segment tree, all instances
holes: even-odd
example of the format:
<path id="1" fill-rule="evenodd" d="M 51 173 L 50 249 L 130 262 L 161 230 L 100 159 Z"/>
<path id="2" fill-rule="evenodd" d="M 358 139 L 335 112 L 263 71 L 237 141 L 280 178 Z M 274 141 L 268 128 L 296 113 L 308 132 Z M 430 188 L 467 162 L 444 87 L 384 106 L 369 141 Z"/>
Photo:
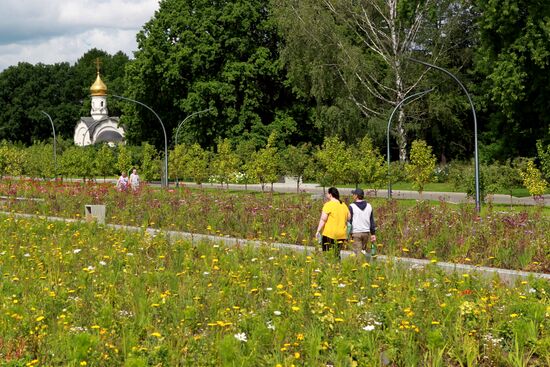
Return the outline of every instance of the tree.
<path id="1" fill-rule="evenodd" d="M 531 157 L 535 155 L 535 147 L 532 143 L 534 136 L 538 137 L 547 135 L 550 119 L 550 108 L 547 102 L 550 98 L 550 75 L 547 71 L 550 64 L 550 35 L 548 21 L 550 14 L 550 8 L 545 1 L 495 0 L 477 0 L 473 2 L 478 12 L 482 14 L 478 19 L 479 39 L 476 49 L 476 72 L 480 81 L 477 93 L 483 108 L 487 111 L 488 119 L 483 125 L 488 127 L 482 138 L 489 146 L 490 159 L 504 159 L 519 156 L 527 156 Z"/>
<path id="2" fill-rule="evenodd" d="M 298 146 L 288 146 L 282 153 L 284 164 L 282 169 L 284 173 L 295 178 L 296 180 L 296 185 L 297 193 L 299 193 L 300 187 L 300 182 L 302 181 L 303 177 L 309 166 L 311 160 L 310 156 L 311 144 L 304 143 Z"/>
<path id="3" fill-rule="evenodd" d="M 412 144 L 410 155 L 410 163 L 406 164 L 405 168 L 409 179 L 413 182 L 413 186 L 421 195 L 426 184 L 431 181 L 436 165 L 436 157 L 433 155 L 431 147 L 427 145 L 425 141 L 421 140 L 415 140 Z"/>
<path id="4" fill-rule="evenodd" d="M 178 144 L 174 149 L 170 151 L 169 156 L 169 162 L 168 162 L 170 174 L 170 178 L 175 179 L 180 179 L 178 178 L 184 179 L 185 171 L 186 173 L 185 167 L 188 162 L 187 161 L 186 152 L 187 154 L 187 146 L 183 144 Z"/>
<path id="5" fill-rule="evenodd" d="M 350 182 L 348 171 L 352 164 L 352 154 L 346 147 L 345 143 L 337 137 L 329 137 L 324 140 L 322 147 L 315 153 L 320 165 L 320 180 L 322 185 L 334 186 L 339 183 Z"/>
<path id="6" fill-rule="evenodd" d="M 24 174 L 33 178 L 40 178 L 47 179 L 45 178 L 55 177 L 54 170 L 53 145 L 40 142 L 36 142 L 26 149 L 26 160 L 24 166 Z"/>
<path id="7" fill-rule="evenodd" d="M 12 176 L 20 176 L 23 172 L 24 163 L 27 159 L 25 151 L 22 149 L 20 149 L 13 145 L 6 142 L 5 140 L 0 143 L 0 177 L 3 177 L 5 175 Z"/>
<path id="8" fill-rule="evenodd" d="M 229 139 L 223 139 L 218 142 L 217 147 L 217 153 L 215 154 L 211 163 L 212 173 L 218 177 L 223 187 L 224 181 L 228 187 L 230 179 L 238 170 L 239 159 L 235 152 L 233 152 Z"/>
<path id="9" fill-rule="evenodd" d="M 280 171 L 279 157 L 279 153 L 276 147 L 276 140 L 277 138 L 276 133 L 272 133 L 269 138 L 265 147 L 257 151 L 254 155 L 250 165 L 250 169 L 252 176 L 258 179 L 261 184 L 262 192 L 266 183 L 271 183 L 271 191 L 273 191 L 273 183 L 278 180 Z"/>
<path id="10" fill-rule="evenodd" d="M 248 139 L 254 141 L 257 146 L 263 145 L 271 131 L 276 129 L 270 125 L 280 119 L 279 126 L 296 134 L 288 135 L 288 139 L 305 139 L 314 128 L 308 118 L 308 110 L 298 107 L 301 103 L 286 80 L 284 66 L 278 59 L 278 45 L 282 42 L 271 18 L 267 0 L 196 1 L 166 0 L 160 2 L 159 9 L 151 20 L 147 22 L 137 36 L 138 50 L 135 54 L 135 59 L 128 68 L 126 95 L 152 107 L 165 120 L 167 131 L 174 131 L 176 124 L 191 113 L 212 107 L 211 113 L 197 116 L 187 122 L 187 128 L 182 131 L 182 141 L 199 143 L 204 148 L 212 147 L 218 138 L 228 138 L 236 142 Z M 128 104 L 125 108 L 126 115 L 123 122 L 129 126 L 128 138 L 132 143 L 150 138 L 159 147 L 163 138 L 149 112 L 140 107 Z"/>
<path id="11" fill-rule="evenodd" d="M 33 141 L 46 141 L 52 136 L 52 130 L 49 121 L 40 111 L 47 111 L 52 118 L 58 137 L 73 138 L 75 124 L 81 116 L 88 116 L 90 112 L 90 106 L 89 89 L 95 78 L 96 71 L 94 61 L 98 56 L 102 61 L 102 78 L 107 84 L 111 93 L 121 94 L 125 66 L 128 62 L 128 57 L 120 52 L 112 56 L 103 51 L 92 49 L 85 54 L 72 66 L 68 63 L 58 63 L 51 65 L 22 63 L 8 68 L 0 72 L 0 139 L 6 139 L 12 141 L 19 141 L 29 146 Z M 110 115 L 118 115 L 120 111 L 117 107 L 118 101 L 113 101 L 109 106 Z"/>
<path id="12" fill-rule="evenodd" d="M 157 151 L 154 146 L 146 142 L 142 144 L 142 158 L 141 173 L 142 179 L 146 182 L 156 179 L 161 178 L 161 164 L 159 155 Z"/>
<path id="13" fill-rule="evenodd" d="M 513 163 L 509 160 L 504 164 L 495 163 L 489 166 L 486 171 L 489 173 L 487 179 L 487 188 L 489 192 L 495 192 L 502 191 L 507 193 L 510 197 L 510 204 L 512 205 L 513 188 L 521 187 L 522 183 L 520 174 L 521 170 L 518 166 L 518 163 Z"/>
<path id="14" fill-rule="evenodd" d="M 241 140 L 237 145 L 235 151 L 239 158 L 240 168 L 240 174 L 242 181 L 237 183 L 244 183 L 246 191 L 247 185 L 254 177 L 253 173 L 251 173 L 251 166 L 252 160 L 256 152 L 256 147 L 253 141 L 249 140 Z"/>
<path id="15" fill-rule="evenodd" d="M 119 174 L 123 172 L 127 172 L 131 169 L 132 165 L 132 161 L 130 153 L 125 145 L 121 144 L 119 145 L 118 146 L 118 153 L 117 157 L 116 164 L 117 173 Z"/>
<path id="16" fill-rule="evenodd" d="M 326 129 L 332 135 L 339 134 L 346 142 L 357 139 L 356 131 L 367 130 L 382 135 L 388 110 L 399 104 L 423 79 L 425 72 L 415 72 L 415 67 L 403 60 L 414 50 L 418 50 L 434 59 L 438 58 L 445 50 L 439 45 L 441 37 L 421 35 L 421 30 L 434 21 L 433 14 L 442 14 L 440 7 L 447 9 L 456 5 L 456 1 L 429 0 L 420 2 L 389 0 L 304 0 L 300 1 L 286 0 L 275 0 L 275 12 L 286 41 L 284 52 L 293 79 L 305 92 L 314 96 L 319 105 L 327 106 L 324 110 Z M 393 125 L 398 143 L 400 161 L 406 160 L 409 126 L 405 124 L 405 114 L 402 108 L 397 114 L 397 123 Z M 363 121 L 355 122 L 358 118 L 351 113 L 348 106 L 340 100 L 343 96 L 347 96 L 363 116 Z M 451 17 L 439 22 L 439 32 L 444 33 L 448 25 L 454 24 Z M 349 124 L 350 119 L 342 118 L 346 115 L 354 117 Z M 341 118 L 330 118 L 334 114 Z"/>
<path id="17" fill-rule="evenodd" d="M 110 175 L 114 173 L 115 163 L 115 159 L 113 151 L 111 147 L 107 144 L 102 144 L 99 150 L 96 155 L 94 164 L 99 175 L 103 176 L 105 183 L 106 179 L 106 176 Z"/>
<path id="18" fill-rule="evenodd" d="M 541 173 L 531 159 L 527 164 L 526 170 L 520 172 L 521 178 L 522 176 L 524 186 L 528 189 L 529 193 L 536 199 L 542 198 L 548 187 L 548 182 L 545 181 Z"/>
<path id="19" fill-rule="evenodd" d="M 39 112 L 44 109 L 51 115 L 59 135 L 67 137 L 74 135 L 74 126 L 79 117 L 80 101 L 84 96 L 80 95 L 80 90 L 75 85 L 73 70 L 68 63 L 61 63 L 52 65 L 20 63 L 16 66 L 12 66 L 0 73 L 0 139 L 7 139 L 11 141 L 19 141 L 27 145 L 36 140 L 48 140 L 52 134 L 51 126 L 47 118 Z"/>
<path id="20" fill-rule="evenodd" d="M 540 162 L 541 167 L 541 171 L 546 180 L 550 180 L 550 142 L 545 146 L 542 139 L 537 141 L 536 146 L 537 150 L 537 154 Z M 550 126 L 549 128 L 549 136 L 550 134 Z"/>
<path id="21" fill-rule="evenodd" d="M 200 185 L 208 179 L 209 175 L 208 167 L 209 163 L 209 155 L 207 151 L 203 150 L 201 146 L 197 142 L 189 147 L 186 152 L 184 159 L 186 163 L 185 170 L 187 176 L 193 179 L 195 183 Z"/>
<path id="22" fill-rule="evenodd" d="M 61 172 L 67 177 L 75 177 L 73 178 L 81 177 L 84 181 L 87 179 L 92 179 L 96 174 L 94 162 L 94 150 L 92 146 L 85 147 L 71 146 L 63 152 L 61 159 Z"/>
<path id="23" fill-rule="evenodd" d="M 358 155 L 355 159 L 354 169 L 356 169 L 360 174 L 361 181 L 367 184 L 372 184 L 375 192 L 380 184 L 383 182 L 386 177 L 385 162 L 379 151 L 374 147 L 372 139 L 367 134 L 360 142 L 358 149 Z"/>

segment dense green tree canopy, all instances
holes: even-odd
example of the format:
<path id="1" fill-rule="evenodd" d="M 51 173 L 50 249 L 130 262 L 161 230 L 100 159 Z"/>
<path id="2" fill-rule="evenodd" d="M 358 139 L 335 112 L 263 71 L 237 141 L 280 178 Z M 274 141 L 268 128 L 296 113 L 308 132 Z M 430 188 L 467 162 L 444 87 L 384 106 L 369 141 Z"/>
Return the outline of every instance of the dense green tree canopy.
<path id="1" fill-rule="evenodd" d="M 52 138 L 52 129 L 47 117 L 39 111 L 45 111 L 51 116 L 59 136 L 72 139 L 76 123 L 81 116 L 90 116 L 90 93 L 89 89 L 95 79 L 96 72 L 95 59 L 100 57 L 102 78 L 106 83 L 110 92 L 122 92 L 125 65 L 129 60 L 127 56 L 120 52 L 112 56 L 100 50 L 92 49 L 85 54 L 72 66 L 67 63 L 60 63 L 52 65 L 20 63 L 5 70 L 0 73 L 0 138 L 29 144 L 36 140 L 43 140 Z M 109 104 L 109 111 L 111 115 L 117 115 L 120 111 L 115 104 Z"/>
<path id="2" fill-rule="evenodd" d="M 205 150 L 212 150 L 220 139 L 229 139 L 238 152 L 240 161 L 250 163 L 253 152 L 266 146 L 268 137 L 275 132 L 277 150 L 307 142 L 318 147 L 326 137 L 335 137 L 349 144 L 355 144 L 368 134 L 374 147 L 385 152 L 387 121 L 392 109 L 411 93 L 433 88 L 432 92 L 397 111 L 390 130 L 391 157 L 408 160 L 411 142 L 416 139 L 426 140 L 439 160 L 472 158 L 474 145 L 472 115 L 468 101 L 460 87 L 444 74 L 409 61 L 408 56 L 425 60 L 448 70 L 464 83 L 472 95 L 477 112 L 481 160 L 487 162 L 523 156 L 533 157 L 537 154 L 536 141 L 544 148 L 550 143 L 550 77 L 547 72 L 550 62 L 550 8 L 544 1 L 524 0 L 320 0 L 161 0 L 159 9 L 137 35 L 138 50 L 133 61 L 121 52 L 111 55 L 96 49 L 89 50 L 73 65 L 62 63 L 52 65 L 20 63 L 0 72 L 0 139 L 27 144 L 51 139 L 51 126 L 41 110 L 52 115 L 59 136 L 72 140 L 76 121 L 90 112 L 89 88 L 95 77 L 97 57 L 101 62 L 101 74 L 109 93 L 135 99 L 153 108 L 162 117 L 171 146 L 176 128 L 190 114 L 208 109 L 183 123 L 178 140 L 188 145 L 197 143 Z M 122 117 L 130 144 L 153 143 L 158 150 L 164 143 L 162 130 L 155 116 L 143 106 L 109 97 L 109 115 Z"/>
<path id="3" fill-rule="evenodd" d="M 180 121 L 191 113 L 208 108 L 213 109 L 188 121 L 180 134 L 182 141 L 195 141 L 204 146 L 214 146 L 216 138 L 252 139 L 258 147 L 264 144 L 271 131 L 275 130 L 288 141 L 304 139 L 311 130 L 308 126 L 307 111 L 285 82 L 283 68 L 278 57 L 278 45 L 280 41 L 269 13 L 267 0 L 205 1 L 164 0 L 160 2 L 160 8 L 138 35 L 139 49 L 136 53 L 136 59 L 128 69 L 128 96 L 153 107 L 162 119 L 170 136 Z M 129 137 L 132 142 L 153 138 L 157 144 L 162 141 L 158 124 L 146 110 L 130 106 L 127 111 L 129 115 L 125 122 L 131 127 Z"/>
<path id="4" fill-rule="evenodd" d="M 548 70 L 550 63 L 550 7 L 547 1 L 511 0 L 475 0 L 476 6 L 482 15 L 479 19 L 479 45 L 477 49 L 476 71 L 483 82 L 479 91 L 479 96 L 486 113 L 486 133 L 483 138 L 488 146 L 488 154 L 494 158 L 510 157 L 515 155 L 535 156 L 536 152 L 535 142 L 537 138 L 547 136 L 550 119 L 549 103 L 550 95 L 550 74 Z"/>

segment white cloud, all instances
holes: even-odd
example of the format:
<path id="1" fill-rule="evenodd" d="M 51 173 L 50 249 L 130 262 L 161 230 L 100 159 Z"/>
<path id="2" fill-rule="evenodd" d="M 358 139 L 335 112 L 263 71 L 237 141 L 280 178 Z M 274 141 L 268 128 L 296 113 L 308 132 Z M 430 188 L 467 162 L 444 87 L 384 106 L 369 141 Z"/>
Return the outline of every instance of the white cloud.
<path id="1" fill-rule="evenodd" d="M 158 8 L 158 0 L 48 0 L 2 0 L 0 18 L 0 71 L 19 62 L 42 63 L 49 64 L 59 62 L 68 62 L 73 63 L 87 51 L 92 48 L 97 48 L 112 54 L 121 51 L 132 57 L 137 47 L 135 39 L 138 32 Z"/>

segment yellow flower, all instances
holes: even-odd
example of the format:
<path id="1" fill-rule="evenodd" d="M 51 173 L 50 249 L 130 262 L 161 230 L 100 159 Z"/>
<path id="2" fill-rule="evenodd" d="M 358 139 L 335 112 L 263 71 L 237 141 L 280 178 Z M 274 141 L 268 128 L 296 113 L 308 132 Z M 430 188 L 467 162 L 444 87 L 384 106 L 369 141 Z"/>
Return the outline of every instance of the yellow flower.
<path id="1" fill-rule="evenodd" d="M 161 338 L 161 334 L 158 332 L 154 332 L 150 335 L 157 338 Z"/>
<path id="2" fill-rule="evenodd" d="M 36 318 L 35 321 L 38 322 L 39 322 L 45 319 L 45 318 L 44 316 L 40 316 Z"/>
<path id="3" fill-rule="evenodd" d="M 435 320 L 430 323 L 433 325 L 439 325 L 440 323 L 441 322 Z"/>
<path id="4" fill-rule="evenodd" d="M 85 361 L 81 361 L 80 364 L 80 366 L 86 366 L 87 364 L 87 362 Z"/>
<path id="5" fill-rule="evenodd" d="M 514 313 L 509 316 L 512 318 L 517 318 L 519 315 L 515 313 Z"/>
<path id="6" fill-rule="evenodd" d="M 297 311 L 301 310 L 300 309 L 300 308 L 296 306 L 292 306 L 292 308 L 291 309 L 296 312 Z"/>
<path id="7" fill-rule="evenodd" d="M 294 358 L 297 359 L 301 358 L 300 357 L 300 353 L 299 352 L 295 352 L 294 354 Z"/>

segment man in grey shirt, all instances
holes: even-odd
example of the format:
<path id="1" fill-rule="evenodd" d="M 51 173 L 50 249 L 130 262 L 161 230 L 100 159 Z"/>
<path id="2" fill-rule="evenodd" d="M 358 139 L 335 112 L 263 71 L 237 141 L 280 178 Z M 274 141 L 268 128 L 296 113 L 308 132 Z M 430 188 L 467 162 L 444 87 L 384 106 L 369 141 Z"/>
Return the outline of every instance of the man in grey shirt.
<path id="1" fill-rule="evenodd" d="M 361 252 L 369 258 L 371 255 L 371 246 L 366 245 L 370 243 L 374 244 L 376 241 L 376 226 L 373 213 L 373 208 L 368 202 L 364 200 L 364 191 L 360 187 L 351 192 L 353 196 L 354 201 L 349 207 L 351 218 L 350 222 L 352 226 L 351 234 L 352 238 L 352 248 L 356 256 L 360 256 Z"/>

